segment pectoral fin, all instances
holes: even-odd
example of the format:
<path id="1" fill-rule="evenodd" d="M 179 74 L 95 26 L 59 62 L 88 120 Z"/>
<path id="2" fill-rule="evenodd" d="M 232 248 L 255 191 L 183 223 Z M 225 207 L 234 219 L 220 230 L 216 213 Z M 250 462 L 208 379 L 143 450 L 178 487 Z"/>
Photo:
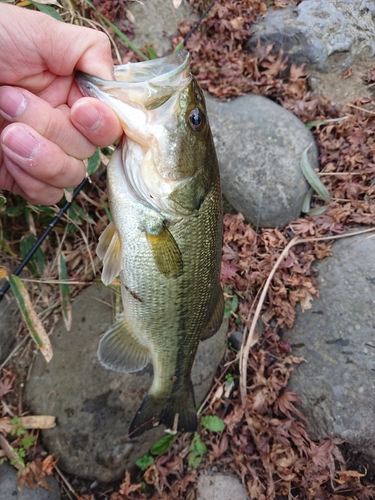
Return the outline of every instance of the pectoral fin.
<path id="1" fill-rule="evenodd" d="M 118 232 L 112 221 L 99 238 L 99 243 L 96 251 L 99 258 L 103 260 L 102 280 L 105 285 L 108 285 L 118 276 L 122 269 L 121 244 Z"/>
<path id="2" fill-rule="evenodd" d="M 146 366 L 149 361 L 149 352 L 147 348 L 140 343 L 129 327 L 123 315 L 121 313 L 117 318 L 117 320 L 101 338 L 98 349 L 98 359 L 105 368 L 118 372 L 134 372 L 142 370 Z"/>
<path id="3" fill-rule="evenodd" d="M 180 250 L 173 236 L 167 227 L 162 226 L 157 234 L 152 234 L 146 231 L 146 237 L 152 251 L 156 265 L 160 273 L 167 277 L 177 277 L 181 275 L 183 271 L 183 262 Z"/>
<path id="4" fill-rule="evenodd" d="M 221 325 L 223 320 L 224 308 L 224 299 L 223 294 L 221 288 L 220 289 L 219 295 L 214 307 L 212 307 L 212 314 L 201 335 L 201 340 L 205 340 L 213 336 L 219 329 Z"/>

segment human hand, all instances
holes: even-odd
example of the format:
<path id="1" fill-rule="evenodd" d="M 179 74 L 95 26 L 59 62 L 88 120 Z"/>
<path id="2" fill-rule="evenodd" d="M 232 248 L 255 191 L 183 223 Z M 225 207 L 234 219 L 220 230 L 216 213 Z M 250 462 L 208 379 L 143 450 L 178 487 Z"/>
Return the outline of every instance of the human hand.
<path id="1" fill-rule="evenodd" d="M 82 96 L 74 80 L 75 69 L 107 79 L 113 78 L 113 69 L 109 39 L 105 34 L 94 30 L 60 22 L 44 14 L 9 5 L 0 4 L 0 188 L 21 195 L 32 203 L 49 205 L 57 202 L 63 196 L 63 188 L 76 186 L 85 177 L 85 169 L 82 160 L 92 155 L 97 146 L 106 147 L 122 134 L 120 124 L 112 110 L 99 100 Z"/>

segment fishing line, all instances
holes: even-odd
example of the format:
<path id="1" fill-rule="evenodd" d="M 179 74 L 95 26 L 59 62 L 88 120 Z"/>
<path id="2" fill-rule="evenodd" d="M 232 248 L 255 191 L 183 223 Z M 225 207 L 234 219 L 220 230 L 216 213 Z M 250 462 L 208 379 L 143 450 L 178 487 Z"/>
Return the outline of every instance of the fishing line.
<path id="1" fill-rule="evenodd" d="M 45 239 L 57 223 L 68 209 L 75 198 L 86 183 L 88 181 L 88 177 L 85 177 L 81 183 L 74 190 L 72 195 L 71 200 L 66 202 L 55 217 L 53 219 L 44 232 L 40 237 L 35 243 L 23 260 L 13 273 L 17 277 L 28 263 Z M 0 289 L 0 302 L 7 292 L 10 287 L 9 281 Z"/>

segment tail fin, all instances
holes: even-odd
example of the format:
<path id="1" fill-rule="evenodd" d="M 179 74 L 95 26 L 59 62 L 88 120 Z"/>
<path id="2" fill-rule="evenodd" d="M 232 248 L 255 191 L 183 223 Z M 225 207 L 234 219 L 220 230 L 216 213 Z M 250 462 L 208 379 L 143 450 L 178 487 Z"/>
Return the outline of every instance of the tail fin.
<path id="1" fill-rule="evenodd" d="M 147 430 L 151 429 L 161 424 L 165 425 L 167 429 L 174 431 L 187 432 L 195 432 L 197 428 L 197 418 L 194 397 L 193 388 L 191 387 L 190 393 L 177 396 L 163 397 L 162 398 L 149 394 L 145 398 L 130 426 L 129 431 L 129 437 L 132 438 L 140 435 Z"/>

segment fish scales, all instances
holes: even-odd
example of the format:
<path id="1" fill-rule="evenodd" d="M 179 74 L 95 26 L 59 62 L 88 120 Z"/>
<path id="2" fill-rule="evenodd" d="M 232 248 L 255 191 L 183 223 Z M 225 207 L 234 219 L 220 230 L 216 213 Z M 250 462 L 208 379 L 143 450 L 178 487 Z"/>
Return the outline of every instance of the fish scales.
<path id="1" fill-rule="evenodd" d="M 83 93 L 100 98 L 117 112 L 126 133 L 112 157 L 107 172 L 108 191 L 113 222 L 101 236 L 97 252 L 104 262 L 102 280 L 108 283 L 120 273 L 124 312 L 103 337 L 99 346 L 99 359 L 105 367 L 119 371 L 139 371 L 151 360 L 154 368 L 154 381 L 129 430 L 129 436 L 134 437 L 159 424 L 163 424 L 172 431 L 195 431 L 197 426 L 194 396 L 190 376 L 199 341 L 214 334 L 220 326 L 223 314 L 223 298 L 219 282 L 222 230 L 221 196 L 219 170 L 211 133 L 206 115 L 203 94 L 188 68 L 189 54 L 184 52 L 151 62 L 122 66 L 119 75 L 125 79 L 124 90 L 118 82 L 106 82 L 80 73 L 76 78 Z M 133 96 L 133 102 L 120 113 L 119 102 L 129 101 L 129 95 Z M 139 131 L 127 114 L 137 116 Z M 135 90 L 138 78 L 146 84 Z M 107 92 L 112 96 L 106 101 Z M 163 70 L 168 74 L 164 79 Z"/>

